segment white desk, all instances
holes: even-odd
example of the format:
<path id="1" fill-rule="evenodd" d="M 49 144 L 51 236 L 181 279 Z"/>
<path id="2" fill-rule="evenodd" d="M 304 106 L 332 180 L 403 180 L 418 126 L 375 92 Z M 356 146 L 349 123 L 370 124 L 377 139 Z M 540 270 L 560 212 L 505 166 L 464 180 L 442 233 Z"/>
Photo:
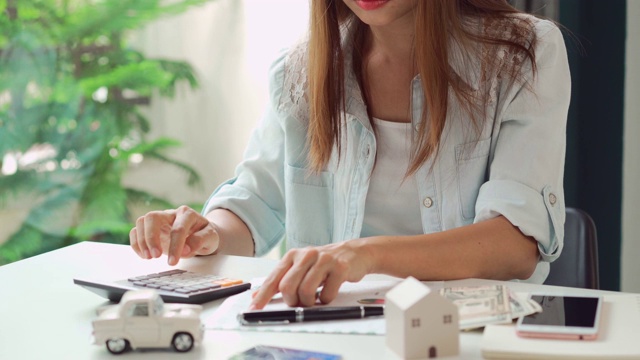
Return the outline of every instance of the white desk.
<path id="1" fill-rule="evenodd" d="M 112 280 L 134 275 L 167 270 L 166 257 L 152 260 L 140 260 L 128 246 L 85 242 L 0 267 L 0 359 L 117 359 L 103 347 L 90 344 L 91 320 L 95 318 L 95 309 L 107 303 L 103 298 L 74 284 L 72 278 L 77 277 L 104 277 Z M 202 344 L 188 353 L 179 354 L 169 350 L 130 351 L 117 358 L 156 359 L 195 359 L 222 360 L 256 345 L 268 345 L 290 347 L 341 354 L 345 360 L 364 359 L 398 359 L 387 347 L 384 336 L 275 333 L 207 330 Z M 239 277 L 248 280 L 268 274 L 276 262 L 272 260 L 226 256 L 210 256 L 183 260 L 178 265 L 181 269 Z M 480 348 L 482 332 L 461 332 L 460 359 L 482 359 Z M 542 291 L 573 294 L 593 294 L 601 292 L 591 290 L 513 283 L 508 284 L 514 291 Z M 444 286 L 469 286 L 483 284 L 500 283 L 495 281 L 470 279 L 448 282 Z M 206 303 L 203 318 L 211 315 L 223 300 Z M 364 279 L 384 279 L 389 277 L 379 276 L 369 276 Z"/>

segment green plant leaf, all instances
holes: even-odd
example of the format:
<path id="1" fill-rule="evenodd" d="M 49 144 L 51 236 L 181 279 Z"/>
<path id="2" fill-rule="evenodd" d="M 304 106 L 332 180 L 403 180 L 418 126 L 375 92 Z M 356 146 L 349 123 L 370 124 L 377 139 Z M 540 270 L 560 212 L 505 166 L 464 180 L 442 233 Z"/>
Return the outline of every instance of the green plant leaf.
<path id="1" fill-rule="evenodd" d="M 167 209 L 176 208 L 175 204 L 166 199 L 158 197 L 146 191 L 138 189 L 130 188 L 126 188 L 127 197 L 131 203 L 143 204 L 151 208 L 156 209 Z"/>
<path id="2" fill-rule="evenodd" d="M 195 89 L 198 85 L 194 69 L 187 62 L 164 59 L 152 59 L 126 45 L 127 33 L 161 17 L 177 14 L 209 0 L 62 0 L 0 0 L 0 78 L 0 163 L 7 156 L 23 159 L 12 175 L 0 174 L 0 207 L 4 208 L 23 198 L 34 204 L 20 229 L 0 246 L 0 263 L 5 263 L 87 239 L 123 243 L 128 242 L 126 234 L 132 225 L 129 212 L 129 205 L 140 201 L 160 207 L 174 207 L 170 202 L 141 189 L 128 189 L 121 182 L 132 154 L 139 153 L 180 169 L 188 174 L 188 185 L 199 184 L 199 176 L 191 166 L 162 154 L 164 150 L 182 145 L 175 140 L 164 138 L 147 141 L 144 135 L 152 128 L 142 109 L 153 94 L 172 97 L 181 82 Z M 52 148 L 54 152 L 38 159 L 34 157 L 40 147 Z"/>
<path id="3" fill-rule="evenodd" d="M 120 160 L 116 161 L 105 153 L 97 164 L 96 168 L 90 177 L 82 195 L 82 211 L 79 217 L 79 223 L 91 223 L 99 221 L 123 221 L 126 217 L 126 207 L 127 199 L 125 191 L 122 185 L 122 175 L 126 167 L 126 162 Z"/>
<path id="4" fill-rule="evenodd" d="M 164 89 L 172 83 L 172 75 L 164 70 L 157 62 L 151 61 L 141 61 L 143 62 L 123 65 L 111 71 L 88 78 L 80 79 L 80 84 L 86 96 L 91 97 L 96 90 L 103 87 L 108 88 L 117 87 L 130 89 L 138 93 L 143 96 L 150 96 L 154 88 Z"/>
<path id="5" fill-rule="evenodd" d="M 59 237 L 63 237 L 67 235 L 69 230 L 73 225 L 73 220 L 78 208 L 81 196 L 82 184 L 76 184 L 73 186 L 57 186 L 51 189 L 48 189 L 42 202 L 35 205 L 31 210 L 24 223 L 44 233 L 53 235 Z"/>
<path id="6" fill-rule="evenodd" d="M 190 7 L 208 2 L 208 0 L 175 0 L 170 2 L 158 0 L 121 0 L 117 1 L 108 1 L 95 3 L 90 6 L 84 6 L 75 11 L 68 14 L 68 26 L 63 33 L 63 38 L 89 37 L 96 36 L 96 32 L 109 32 L 127 30 L 138 28 L 160 17 L 169 15 L 178 14 L 186 10 Z"/>
<path id="7" fill-rule="evenodd" d="M 23 226 L 7 240 L 4 244 L 0 245 L 0 265 L 3 265 L 30 256 L 37 254 L 43 246 L 43 241 L 44 235 L 41 231 L 29 226 Z"/>
<path id="8" fill-rule="evenodd" d="M 177 147 L 182 144 L 177 140 L 165 137 L 161 137 L 155 140 L 143 142 L 126 150 L 121 150 L 119 156 L 124 159 L 128 159 L 131 155 L 136 154 L 140 154 L 145 155 L 160 151 L 161 150 L 173 147 Z"/>
<path id="9" fill-rule="evenodd" d="M 99 240 L 106 234 L 126 238 L 128 242 L 128 235 L 130 231 L 135 225 L 134 223 L 126 221 L 106 220 L 97 220 L 93 221 L 87 221 L 71 229 L 69 233 L 69 236 L 83 240 Z"/>
<path id="10" fill-rule="evenodd" d="M 189 186 L 197 186 L 201 185 L 201 179 L 197 171 L 187 164 L 183 162 L 173 159 L 169 158 L 162 154 L 156 151 L 149 151 L 145 154 L 150 157 L 175 166 L 182 170 L 187 174 L 188 178 L 187 182 Z"/>

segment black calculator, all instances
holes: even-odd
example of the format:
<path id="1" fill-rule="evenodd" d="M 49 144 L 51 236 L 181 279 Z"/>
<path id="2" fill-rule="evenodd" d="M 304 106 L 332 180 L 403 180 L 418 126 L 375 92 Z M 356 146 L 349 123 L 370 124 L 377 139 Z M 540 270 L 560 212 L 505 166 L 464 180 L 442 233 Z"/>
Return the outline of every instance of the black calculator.
<path id="1" fill-rule="evenodd" d="M 175 269 L 163 272 L 135 276 L 125 279 L 111 282 L 97 281 L 75 278 L 73 279 L 74 283 L 114 302 L 119 302 L 123 294 L 129 290 L 148 289 L 155 289 L 166 303 L 178 303 L 201 304 L 245 291 L 250 288 L 251 284 L 243 280 L 208 274 Z"/>

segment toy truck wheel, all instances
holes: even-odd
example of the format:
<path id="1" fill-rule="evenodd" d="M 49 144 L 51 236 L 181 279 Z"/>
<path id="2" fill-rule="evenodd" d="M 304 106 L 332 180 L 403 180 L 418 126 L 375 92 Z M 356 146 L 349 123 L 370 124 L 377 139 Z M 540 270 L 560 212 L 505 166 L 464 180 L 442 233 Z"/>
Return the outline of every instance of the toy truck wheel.
<path id="1" fill-rule="evenodd" d="M 180 332 L 175 334 L 172 341 L 172 345 L 174 349 L 178 352 L 186 352 L 192 349 L 194 345 L 194 341 L 192 335 L 188 333 L 184 332 Z"/>
<path id="2" fill-rule="evenodd" d="M 129 347 L 129 342 L 126 340 L 121 338 L 118 338 L 114 339 L 110 339 L 106 341 L 106 346 L 109 352 L 113 354 L 120 354 L 126 351 Z"/>

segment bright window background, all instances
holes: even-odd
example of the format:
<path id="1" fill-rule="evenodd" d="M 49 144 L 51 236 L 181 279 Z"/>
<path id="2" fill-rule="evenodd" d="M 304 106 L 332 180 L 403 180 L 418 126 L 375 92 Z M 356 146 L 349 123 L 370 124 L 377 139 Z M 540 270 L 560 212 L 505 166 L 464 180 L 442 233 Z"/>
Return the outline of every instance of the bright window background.
<path id="1" fill-rule="evenodd" d="M 165 162 L 161 163 L 136 154 L 130 158 L 131 167 L 124 180 L 126 186 L 141 189 L 177 204 L 201 205 L 217 185 L 233 176 L 234 169 L 240 160 L 250 134 L 267 106 L 269 66 L 282 50 L 298 40 L 306 32 L 308 17 L 308 2 L 304 0 L 212 0 L 204 5 L 197 6 L 178 16 L 167 16 L 128 36 L 127 43 L 138 49 L 148 58 L 184 61 L 192 66 L 200 85 L 198 89 L 192 91 L 187 84 L 179 84 L 175 97 L 171 99 L 153 96 L 151 106 L 141 108 L 150 122 L 151 131 L 146 140 L 168 137 L 178 140 L 183 144 L 165 155 L 188 164 L 200 174 L 203 185 L 193 188 L 187 185 L 187 174 Z M 24 197 L 15 200 L 0 209 L 0 245 L 21 227 L 34 205 L 34 199 Z M 18 170 L 18 161 L 14 153 L 0 158 L 0 170 L 3 175 L 11 175 Z M 68 232 L 72 217 L 68 216 L 62 221 L 52 221 L 42 226 L 61 234 Z M 132 220 L 150 210 L 149 205 L 139 205 L 132 209 Z M 94 94 L 103 99 L 108 95 L 105 87 Z M 0 95 L 0 103 L 11 101 L 7 92 Z M 50 157 L 49 148 L 43 147 L 37 154 Z M 23 162 L 30 160 L 36 154 L 30 153 L 19 159 Z M 54 171 L 56 164 L 50 160 L 47 164 L 47 171 Z M 65 161 L 60 162 L 61 167 L 65 166 Z"/>
<path id="2" fill-rule="evenodd" d="M 130 184 L 146 188 L 179 204 L 204 202 L 217 185 L 231 177 L 235 167 L 241 159 L 251 131 L 260 120 L 268 102 L 268 71 L 271 64 L 284 49 L 294 43 L 306 33 L 308 21 L 308 2 L 303 0 L 215 0 L 205 6 L 196 8 L 180 16 L 159 21 L 143 30 L 133 42 L 150 56 L 182 59 L 193 65 L 200 80 L 200 88 L 195 91 L 184 88 L 173 100 L 155 99 L 148 111 L 152 124 L 152 136 L 169 136 L 180 140 L 184 144 L 172 155 L 187 162 L 197 169 L 203 180 L 202 188 L 188 188 L 185 175 L 163 164 L 145 161 L 131 171 L 127 179 Z"/>
<path id="3" fill-rule="evenodd" d="M 134 40 L 138 47 L 151 56 L 182 59 L 190 63 L 199 75 L 200 88 L 194 92 L 185 87 L 173 100 L 155 98 L 148 112 L 152 125 L 152 136 L 168 136 L 180 140 L 183 144 L 173 155 L 194 167 L 202 177 L 202 187 L 190 188 L 186 185 L 186 175 L 157 162 L 147 161 L 132 169 L 126 180 L 128 184 L 145 188 L 178 204 L 202 203 L 219 184 L 233 176 L 235 167 L 241 159 L 251 131 L 260 120 L 268 101 L 268 76 L 271 63 L 288 47 L 305 35 L 308 25 L 309 3 L 303 0 L 217 0 L 203 7 L 194 9 L 180 16 L 160 21 L 146 28 Z M 281 252 L 276 247 L 267 257 L 278 258 Z M 140 208 L 138 216 L 150 209 Z"/>

